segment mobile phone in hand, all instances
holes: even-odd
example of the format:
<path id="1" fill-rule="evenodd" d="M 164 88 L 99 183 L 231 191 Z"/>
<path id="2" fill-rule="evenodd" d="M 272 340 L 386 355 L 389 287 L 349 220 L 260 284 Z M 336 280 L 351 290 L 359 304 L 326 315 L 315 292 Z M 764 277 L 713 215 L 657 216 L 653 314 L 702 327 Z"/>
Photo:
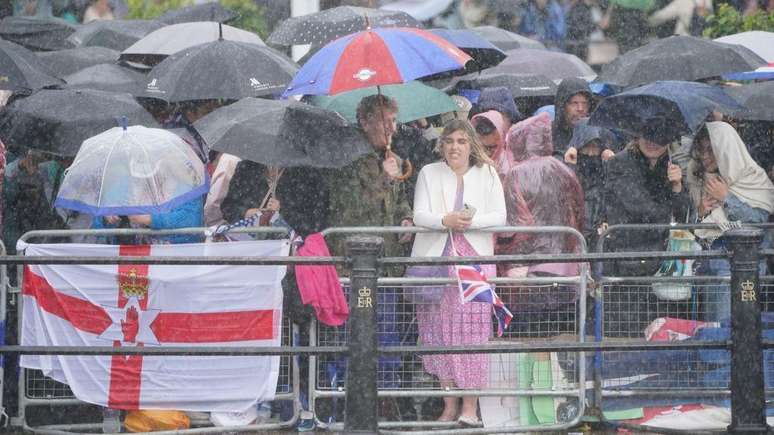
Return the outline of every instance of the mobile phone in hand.
<path id="1" fill-rule="evenodd" d="M 463 209 L 461 212 L 467 217 L 472 219 L 476 212 L 476 208 L 471 206 L 467 204 L 464 204 Z"/>

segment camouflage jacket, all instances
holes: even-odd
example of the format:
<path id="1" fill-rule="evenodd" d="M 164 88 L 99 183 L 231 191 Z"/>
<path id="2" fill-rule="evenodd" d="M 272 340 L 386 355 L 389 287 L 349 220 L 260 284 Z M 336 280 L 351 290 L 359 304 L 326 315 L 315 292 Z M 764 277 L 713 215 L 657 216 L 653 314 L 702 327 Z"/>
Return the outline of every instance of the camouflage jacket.
<path id="1" fill-rule="evenodd" d="M 330 227 L 355 226 L 399 226 L 402 220 L 412 216 L 412 211 L 406 197 L 406 191 L 404 183 L 389 181 L 383 170 L 381 153 L 372 152 L 365 155 L 343 168 L 331 171 L 328 181 L 330 195 L 329 199 L 328 222 Z M 398 234 L 380 234 L 384 239 L 384 256 L 405 256 L 405 248 L 397 242 Z M 345 255 L 346 251 L 345 242 L 346 236 L 331 237 L 329 244 L 333 255 Z"/>

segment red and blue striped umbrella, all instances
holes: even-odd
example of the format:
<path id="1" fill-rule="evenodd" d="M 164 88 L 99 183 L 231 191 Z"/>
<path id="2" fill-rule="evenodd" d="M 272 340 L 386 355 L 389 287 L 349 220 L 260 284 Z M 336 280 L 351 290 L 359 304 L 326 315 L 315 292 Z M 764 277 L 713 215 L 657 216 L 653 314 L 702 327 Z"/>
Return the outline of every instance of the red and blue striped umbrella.
<path id="1" fill-rule="evenodd" d="M 366 87 L 402 83 L 439 73 L 463 68 L 471 57 L 449 42 L 429 32 L 414 28 L 374 28 L 342 37 L 326 45 L 310 58 L 298 72 L 283 96 L 298 95 L 330 95 Z"/>

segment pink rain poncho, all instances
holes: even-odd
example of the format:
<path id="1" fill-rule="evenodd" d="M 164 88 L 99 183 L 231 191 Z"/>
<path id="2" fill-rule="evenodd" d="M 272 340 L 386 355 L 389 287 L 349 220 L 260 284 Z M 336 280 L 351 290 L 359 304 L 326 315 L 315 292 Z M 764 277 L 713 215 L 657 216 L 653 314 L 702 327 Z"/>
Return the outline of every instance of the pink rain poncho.
<path id="1" fill-rule="evenodd" d="M 521 226 L 569 226 L 581 231 L 583 227 L 584 214 L 583 195 L 581 186 L 572 170 L 551 155 L 553 148 L 551 137 L 551 119 L 544 113 L 527 119 L 513 126 L 507 136 L 507 143 L 512 155 L 514 164 L 505 178 L 504 187 L 508 217 L 508 225 Z M 515 234 L 510 237 L 501 237 L 497 247 L 497 254 L 550 254 L 579 252 L 579 242 L 574 236 L 556 233 L 536 234 Z M 572 276 L 577 274 L 577 263 L 541 264 L 521 268 L 521 276 L 525 273 L 531 276 L 549 275 Z M 520 265 L 506 265 L 502 275 L 514 274 L 514 269 L 519 269 Z M 560 301 L 545 300 L 546 307 Z M 519 309 L 517 301 L 511 301 L 510 307 Z"/>
<path id="2" fill-rule="evenodd" d="M 513 165 L 513 155 L 508 151 L 505 138 L 508 132 L 507 127 L 508 123 L 500 112 L 492 110 L 475 115 L 471 118 L 471 122 L 474 127 L 480 119 L 485 119 L 491 122 L 495 127 L 498 133 L 499 138 L 498 145 L 492 157 L 496 169 L 501 178 L 505 176 Z"/>

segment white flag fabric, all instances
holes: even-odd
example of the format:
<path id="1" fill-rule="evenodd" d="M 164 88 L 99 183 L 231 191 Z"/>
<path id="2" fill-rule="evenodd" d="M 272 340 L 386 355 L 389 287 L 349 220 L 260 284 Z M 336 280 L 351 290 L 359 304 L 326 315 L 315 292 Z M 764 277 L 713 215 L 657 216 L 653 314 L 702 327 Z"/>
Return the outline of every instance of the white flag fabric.
<path id="1" fill-rule="evenodd" d="M 282 334 L 282 281 L 286 266 L 182 266 L 160 265 L 29 265 L 24 268 L 22 346 L 279 346 Z M 279 356 L 244 357 L 194 356 L 48 356 L 24 355 L 21 360 L 22 367 L 42 370 L 45 375 L 69 385 L 76 397 L 86 402 L 119 409 L 171 409 L 187 411 L 241 412 L 259 402 L 273 399 L 279 374 Z M 128 246 L 77 244 L 27 244 L 25 255 L 71 256 L 287 256 L 290 248 L 287 240 L 224 243 Z"/>

